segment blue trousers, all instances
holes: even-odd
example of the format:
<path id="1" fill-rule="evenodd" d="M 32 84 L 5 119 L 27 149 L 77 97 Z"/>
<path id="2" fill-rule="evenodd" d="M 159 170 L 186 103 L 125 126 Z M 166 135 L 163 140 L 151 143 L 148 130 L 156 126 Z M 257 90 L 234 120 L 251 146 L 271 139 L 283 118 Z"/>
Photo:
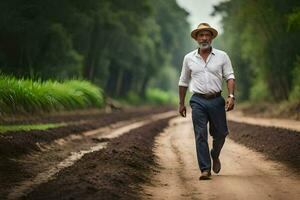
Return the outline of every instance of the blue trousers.
<path id="1" fill-rule="evenodd" d="M 211 170 L 211 155 L 214 160 L 219 157 L 221 150 L 225 141 L 225 139 L 228 134 L 228 130 L 226 118 L 225 107 L 225 99 L 221 96 L 210 99 L 206 99 L 195 94 L 193 94 L 190 100 L 190 105 L 192 109 L 192 118 L 195 136 L 197 156 L 199 167 L 202 173 L 205 170 Z M 213 139 L 213 143 L 211 152 L 209 152 L 207 123 L 209 126 L 209 132 Z"/>

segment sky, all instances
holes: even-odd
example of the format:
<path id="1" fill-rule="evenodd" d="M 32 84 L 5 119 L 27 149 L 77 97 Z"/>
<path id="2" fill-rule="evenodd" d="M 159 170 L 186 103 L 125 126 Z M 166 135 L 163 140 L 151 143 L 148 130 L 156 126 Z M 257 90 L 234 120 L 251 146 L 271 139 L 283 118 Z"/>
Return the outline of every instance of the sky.
<path id="1" fill-rule="evenodd" d="M 213 5 L 215 5 L 225 0 L 176 0 L 179 5 L 179 6 L 183 7 L 186 11 L 190 13 L 188 20 L 191 25 L 191 30 L 197 28 L 198 24 L 202 22 L 204 22 L 209 23 L 212 27 L 217 29 L 220 34 L 222 31 L 222 26 L 220 22 L 221 18 L 222 17 L 214 17 L 210 16 L 213 10 Z"/>

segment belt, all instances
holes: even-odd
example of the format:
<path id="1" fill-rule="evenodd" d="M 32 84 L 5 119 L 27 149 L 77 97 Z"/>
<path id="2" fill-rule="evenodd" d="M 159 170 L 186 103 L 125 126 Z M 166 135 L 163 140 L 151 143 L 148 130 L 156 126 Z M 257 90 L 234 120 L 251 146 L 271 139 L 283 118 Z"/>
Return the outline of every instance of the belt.
<path id="1" fill-rule="evenodd" d="M 200 97 L 202 97 L 206 99 L 211 99 L 221 96 L 221 92 L 216 92 L 218 93 L 208 93 L 208 94 L 194 93 L 194 94 Z"/>

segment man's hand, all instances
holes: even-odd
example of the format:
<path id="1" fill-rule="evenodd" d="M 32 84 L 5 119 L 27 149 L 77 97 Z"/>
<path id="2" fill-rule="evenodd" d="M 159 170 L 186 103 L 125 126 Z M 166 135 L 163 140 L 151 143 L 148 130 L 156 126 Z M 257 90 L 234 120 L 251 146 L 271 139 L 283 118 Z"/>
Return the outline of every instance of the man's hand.
<path id="1" fill-rule="evenodd" d="M 228 111 L 233 110 L 234 106 L 234 98 L 230 97 L 228 97 L 226 101 L 226 107 L 225 105 L 226 111 Z"/>
<path id="2" fill-rule="evenodd" d="M 186 117 L 186 106 L 184 105 L 179 105 L 179 112 L 182 117 Z"/>

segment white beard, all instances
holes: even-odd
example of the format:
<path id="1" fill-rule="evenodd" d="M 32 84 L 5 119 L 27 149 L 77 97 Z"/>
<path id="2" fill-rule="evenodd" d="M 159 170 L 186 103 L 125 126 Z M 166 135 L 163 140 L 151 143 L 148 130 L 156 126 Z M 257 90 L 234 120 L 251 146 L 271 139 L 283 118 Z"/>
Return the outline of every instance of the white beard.
<path id="1" fill-rule="evenodd" d="M 208 43 L 201 43 L 200 45 L 199 43 L 199 48 L 202 49 L 207 49 L 211 47 L 212 46 Z"/>

